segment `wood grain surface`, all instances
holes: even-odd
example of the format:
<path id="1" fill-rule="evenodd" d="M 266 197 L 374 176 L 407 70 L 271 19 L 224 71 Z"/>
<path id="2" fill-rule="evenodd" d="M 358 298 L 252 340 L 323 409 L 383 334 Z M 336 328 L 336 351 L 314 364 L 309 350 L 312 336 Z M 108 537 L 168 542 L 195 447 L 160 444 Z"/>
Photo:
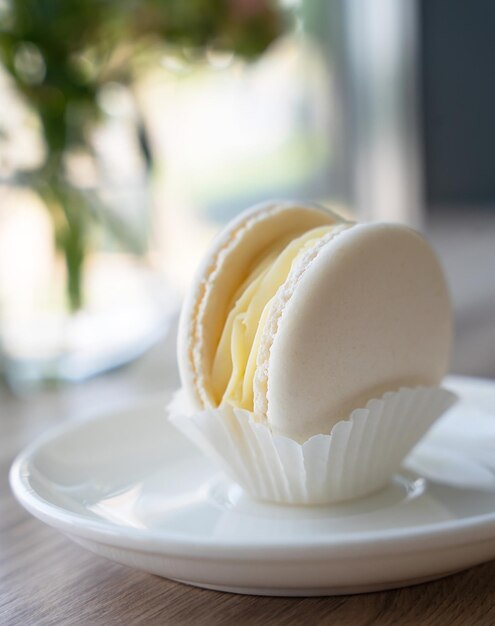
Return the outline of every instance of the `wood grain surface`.
<path id="1" fill-rule="evenodd" d="M 256 624 L 409 625 L 437 625 L 482 626 L 495 624 L 495 561 L 438 581 L 394 591 L 352 596 L 312 598 L 276 598 L 244 596 L 197 589 L 127 568 L 91 554 L 27 514 L 15 501 L 8 487 L 7 474 L 11 461 L 20 449 L 50 427 L 68 419 L 74 420 L 164 390 L 165 384 L 175 388 L 178 383 L 175 361 L 174 332 L 167 339 L 131 367 L 80 385 L 17 399 L 5 389 L 0 389 L 0 622 L 2 626 L 162 624 Z M 491 268 L 495 259 L 493 233 L 484 228 L 485 238 L 474 232 L 470 248 L 466 230 L 462 230 L 463 255 L 452 253 L 456 230 L 450 236 L 443 227 L 439 245 L 454 285 L 454 298 L 458 305 L 458 326 L 461 330 L 454 359 L 455 372 L 495 377 L 493 344 L 495 291 Z M 480 271 L 480 241 L 486 243 L 484 268 L 490 275 L 490 289 L 479 289 L 479 298 L 473 290 Z"/>

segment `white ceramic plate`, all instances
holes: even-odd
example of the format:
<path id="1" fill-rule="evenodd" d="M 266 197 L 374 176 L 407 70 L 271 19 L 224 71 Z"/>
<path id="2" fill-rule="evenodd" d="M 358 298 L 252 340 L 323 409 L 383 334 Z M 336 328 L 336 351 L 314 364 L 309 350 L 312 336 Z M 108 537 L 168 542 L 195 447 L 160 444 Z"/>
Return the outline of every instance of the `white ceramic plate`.
<path id="1" fill-rule="evenodd" d="M 406 466 L 384 490 L 369 497 L 333 507 L 291 507 L 253 502 L 218 472 L 166 421 L 163 401 L 65 426 L 52 432 L 21 453 L 11 469 L 11 485 L 18 499 L 32 514 L 94 552 L 124 564 L 194 585 L 234 592 L 271 595 L 318 595 L 352 593 L 403 586 L 439 577 L 495 557 L 495 383 L 480 380 L 453 378 L 448 383 L 462 398 L 407 459 Z"/>

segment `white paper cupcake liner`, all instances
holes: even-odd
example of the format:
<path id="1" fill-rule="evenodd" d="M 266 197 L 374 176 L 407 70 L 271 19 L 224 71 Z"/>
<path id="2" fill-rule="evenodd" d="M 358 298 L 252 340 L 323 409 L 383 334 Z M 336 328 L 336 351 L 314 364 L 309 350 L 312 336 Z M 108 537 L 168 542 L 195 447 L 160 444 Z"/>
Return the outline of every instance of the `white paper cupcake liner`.
<path id="1" fill-rule="evenodd" d="M 190 413 L 180 391 L 168 407 L 172 423 L 254 498 L 278 503 L 311 505 L 332 503 L 362 496 L 383 487 L 398 468 L 407 454 L 441 415 L 457 401 L 455 394 L 442 388 L 419 387 L 415 388 L 403 388 L 396 392 L 388 392 L 380 399 L 370 400 L 365 407 L 352 411 L 348 418 L 337 423 L 329 435 L 315 435 L 303 444 L 283 436 L 273 434 L 268 426 L 255 421 L 252 413 L 226 405 L 219 408 Z"/>

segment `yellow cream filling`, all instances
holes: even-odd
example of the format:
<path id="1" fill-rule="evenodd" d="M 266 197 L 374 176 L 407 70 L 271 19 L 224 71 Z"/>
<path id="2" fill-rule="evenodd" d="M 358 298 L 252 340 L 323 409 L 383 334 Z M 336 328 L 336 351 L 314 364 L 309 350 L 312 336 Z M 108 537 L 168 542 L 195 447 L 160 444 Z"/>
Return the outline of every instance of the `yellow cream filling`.
<path id="1" fill-rule="evenodd" d="M 211 376 L 214 398 L 219 405 L 224 400 L 237 407 L 253 411 L 253 384 L 257 357 L 260 341 L 273 299 L 278 289 L 285 283 L 292 267 L 301 255 L 336 226 L 332 225 L 315 228 L 294 239 L 278 242 L 264 256 L 256 265 L 233 298 L 233 304 L 226 320 L 214 359 Z"/>

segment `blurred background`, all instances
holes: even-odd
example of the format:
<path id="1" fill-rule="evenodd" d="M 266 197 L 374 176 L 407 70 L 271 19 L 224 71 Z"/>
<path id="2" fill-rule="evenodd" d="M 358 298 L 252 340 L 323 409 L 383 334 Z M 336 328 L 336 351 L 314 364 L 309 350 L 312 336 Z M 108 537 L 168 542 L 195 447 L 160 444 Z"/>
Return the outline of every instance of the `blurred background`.
<path id="1" fill-rule="evenodd" d="M 449 280 L 455 307 L 457 336 L 452 369 L 456 373 L 495 378 L 495 175 L 493 170 L 495 138 L 495 84 L 492 78 L 495 55 L 495 5 L 488 0 L 413 0 L 405 3 L 394 0 L 151 0 L 111 2 L 100 0 L 0 0 L 0 354 L 6 408 L 22 401 L 32 414 L 84 405 L 92 409 L 108 402 L 175 386 L 175 327 L 181 296 L 214 233 L 239 211 L 262 199 L 283 198 L 315 200 L 361 219 L 399 221 L 425 231 L 440 255 Z"/>

